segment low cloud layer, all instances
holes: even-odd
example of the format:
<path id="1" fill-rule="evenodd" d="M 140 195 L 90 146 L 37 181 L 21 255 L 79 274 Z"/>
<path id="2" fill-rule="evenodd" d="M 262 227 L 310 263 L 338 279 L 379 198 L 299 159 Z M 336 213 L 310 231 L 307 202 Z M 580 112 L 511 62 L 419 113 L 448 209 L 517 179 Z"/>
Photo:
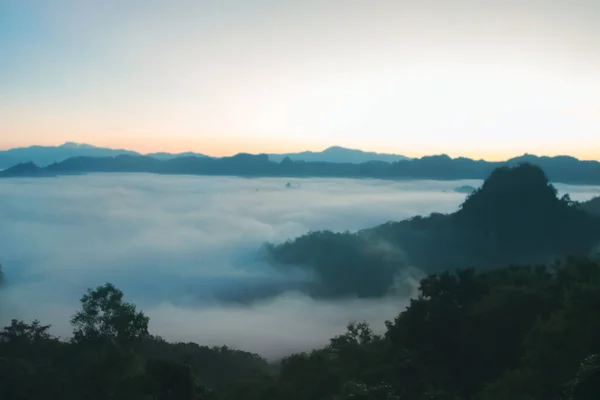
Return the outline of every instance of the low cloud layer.
<path id="1" fill-rule="evenodd" d="M 70 334 L 69 318 L 79 305 L 78 300 L 86 289 L 110 281 L 123 290 L 128 301 L 132 301 L 151 318 L 151 331 L 170 340 L 192 341 L 209 345 L 225 344 L 274 357 L 324 344 L 328 338 L 342 332 L 349 320 L 367 320 L 382 329 L 384 319 L 393 318 L 406 304 L 407 298 L 390 298 L 375 300 L 318 301 L 291 290 L 274 298 L 246 306 L 224 301 L 223 293 L 238 293 L 253 285 L 270 285 L 312 278 L 308 276 L 281 276 L 260 260 L 259 249 L 264 241 L 279 242 L 317 229 L 355 230 L 420 214 L 455 211 L 466 195 L 452 191 L 459 185 L 479 186 L 479 181 L 442 182 L 430 181 L 397 182 L 370 180 L 330 179 L 252 179 L 212 177 L 133 175 L 94 175 L 41 179 L 0 180 L 0 260 L 6 273 L 7 285 L 0 293 L 0 323 L 5 324 L 11 318 L 30 320 L 34 318 L 53 325 L 54 333 L 66 337 Z M 585 200 L 600 193 L 599 188 L 559 185 L 560 192 L 569 192 L 574 200 Z"/>

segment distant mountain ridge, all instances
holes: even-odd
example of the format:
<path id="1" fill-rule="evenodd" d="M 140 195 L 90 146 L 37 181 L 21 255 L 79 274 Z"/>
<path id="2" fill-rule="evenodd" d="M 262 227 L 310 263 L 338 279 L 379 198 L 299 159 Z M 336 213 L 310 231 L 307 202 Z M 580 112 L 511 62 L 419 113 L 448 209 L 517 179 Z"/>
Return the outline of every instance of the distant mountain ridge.
<path id="1" fill-rule="evenodd" d="M 12 167 L 7 170 L 8 172 L 7 176 L 26 176 L 30 177 L 49 176 L 55 176 L 50 173 L 43 168 L 38 167 L 37 165 L 32 162 L 28 162 L 26 163 L 21 163 L 16 165 Z M 0 171 L 0 177 L 4 171 Z"/>
<path id="2" fill-rule="evenodd" d="M 280 162 L 287 157 L 295 161 L 318 162 L 349 163 L 363 163 L 372 161 L 393 162 L 410 159 L 403 155 L 372 152 L 368 152 L 360 150 L 346 148 L 338 146 L 331 146 L 320 152 L 304 151 L 304 152 L 280 154 L 268 154 L 271 161 Z"/>
<path id="3" fill-rule="evenodd" d="M 113 157 L 119 155 L 139 155 L 139 153 L 133 151 L 122 149 L 114 149 L 98 147 L 91 145 L 71 142 L 67 142 L 58 146 L 34 146 L 19 148 L 15 148 L 3 151 L 0 151 L 0 169 L 7 168 L 17 164 L 33 162 L 36 166 L 44 167 L 53 163 L 60 162 L 72 157 L 82 156 L 93 157 Z"/>
<path id="4" fill-rule="evenodd" d="M 446 155 L 431 156 L 394 162 L 372 161 L 361 163 L 345 163 L 296 161 L 286 156 L 279 162 L 272 161 L 267 154 L 254 155 L 245 153 L 241 153 L 234 156 L 218 158 L 190 156 L 183 156 L 160 160 L 151 156 L 133 155 L 122 155 L 106 157 L 92 157 L 88 156 L 74 157 L 40 168 L 32 163 L 21 163 L 0 172 L 0 177 L 39 176 L 49 176 L 98 172 L 123 173 L 140 172 L 165 174 L 219 175 L 253 177 L 319 177 L 344 178 L 409 179 L 453 180 L 462 179 L 486 179 L 494 169 L 505 166 L 514 166 L 523 164 L 525 160 L 540 167 L 552 182 L 580 184 L 600 185 L 600 161 L 583 161 L 570 157 L 540 157 L 527 155 L 500 162 L 490 162 L 465 158 L 452 158 Z"/>
<path id="5" fill-rule="evenodd" d="M 177 153 L 159 152 L 144 154 L 134 151 L 123 149 L 115 149 L 99 147 L 87 144 L 71 142 L 67 142 L 58 146 L 33 146 L 21 148 L 15 148 L 0 152 L 0 169 L 8 168 L 17 164 L 32 162 L 41 168 L 54 163 L 58 163 L 73 157 L 112 157 L 123 155 L 147 156 L 160 160 L 169 160 L 182 157 L 211 157 L 202 153 L 190 152 Z M 269 159 L 276 162 L 280 162 L 287 157 L 295 161 L 347 163 L 360 163 L 374 161 L 394 162 L 409 159 L 401 155 L 368 152 L 336 146 L 332 146 L 320 152 L 307 151 L 303 152 L 283 154 L 269 154 Z"/>

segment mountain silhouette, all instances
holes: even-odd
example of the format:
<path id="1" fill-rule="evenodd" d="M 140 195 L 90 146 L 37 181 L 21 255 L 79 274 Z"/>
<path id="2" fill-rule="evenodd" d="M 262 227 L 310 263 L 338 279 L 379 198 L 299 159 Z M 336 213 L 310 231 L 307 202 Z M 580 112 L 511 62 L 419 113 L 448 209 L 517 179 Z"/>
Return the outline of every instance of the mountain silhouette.
<path id="1" fill-rule="evenodd" d="M 30 161 L 26 163 L 20 163 L 3 171 L 0 171 L 0 176 L 15 177 L 32 177 L 53 176 L 50 172 L 44 169 L 39 167 Z"/>
<path id="2" fill-rule="evenodd" d="M 142 156 L 139 152 L 129 150 L 105 148 L 81 143 L 67 142 L 59 146 L 35 146 L 11 149 L 4 151 L 0 151 L 0 170 L 21 163 L 32 162 L 41 167 L 60 162 L 73 157 L 113 157 L 121 155 Z M 272 161 L 279 162 L 288 157 L 294 161 L 347 163 L 361 163 L 371 161 L 378 161 L 393 162 L 407 159 L 407 157 L 391 154 L 384 154 L 344 148 L 339 146 L 332 146 L 321 152 L 313 152 L 309 151 L 285 154 L 270 154 L 269 157 Z M 204 154 L 193 152 L 172 153 L 166 152 L 157 152 L 144 155 L 163 161 L 184 157 L 210 157 Z"/>
<path id="3" fill-rule="evenodd" d="M 67 142 L 59 146 L 33 146 L 21 148 L 15 148 L 4 151 L 0 151 L 0 169 L 4 169 L 20 163 L 26 163 L 31 162 L 40 167 L 44 167 L 53 163 L 60 162 L 72 157 L 86 156 L 91 157 L 109 157 L 126 154 L 131 155 L 139 155 L 136 152 L 122 149 L 112 149 L 92 146 L 92 145 L 71 142 Z"/>
<path id="4" fill-rule="evenodd" d="M 190 156 L 182 156 L 160 160 L 154 157 L 135 154 L 129 154 L 105 157 L 93 157 L 87 156 L 73 157 L 42 167 L 48 175 L 65 174 L 77 174 L 95 172 L 140 172 L 169 174 L 223 175 L 257 177 L 333 177 L 356 178 L 456 180 L 461 179 L 486 179 L 495 168 L 518 165 L 520 160 L 526 159 L 539 166 L 551 181 L 575 184 L 600 184 L 600 161 L 581 161 L 571 157 L 540 157 L 527 155 L 522 158 L 511 159 L 503 162 L 490 162 L 465 158 L 452 158 L 446 155 L 437 155 L 388 163 L 383 161 L 372 161 L 361 163 L 340 163 L 316 161 L 295 161 L 286 156 L 279 162 L 272 161 L 270 155 L 241 153 L 234 156 L 221 158 Z M 0 177 L 6 177 L 15 175 L 9 170 L 0 172 Z M 85 151 L 102 151 L 95 148 L 90 148 Z M 27 175 L 22 170 L 18 176 Z M 38 172 L 32 172 L 32 176 L 37 176 Z M 70 152 L 74 149 L 67 147 Z"/>
<path id="5" fill-rule="evenodd" d="M 159 152 L 155 153 L 150 153 L 146 155 L 146 156 L 154 158 L 160 160 L 168 160 L 181 157 L 207 157 L 209 156 L 199 153 L 192 152 L 174 153 L 162 152 Z"/>
<path id="6" fill-rule="evenodd" d="M 347 163 L 363 163 L 372 161 L 395 162 L 410 159 L 402 155 L 378 153 L 346 148 L 339 146 L 332 146 L 320 152 L 304 151 L 304 152 L 280 154 L 269 154 L 269 159 L 275 162 L 281 162 L 283 159 L 288 158 L 295 161 L 316 162 Z"/>
<path id="7" fill-rule="evenodd" d="M 579 205 L 580 209 L 595 215 L 600 216 L 600 196 L 598 196 L 586 202 L 584 202 Z"/>
<path id="8" fill-rule="evenodd" d="M 311 295 L 319 297 L 342 297 L 346 296 L 373 297 L 384 296 L 397 287 L 396 277 L 409 267 L 416 267 L 427 273 L 471 267 L 493 269 L 515 264 L 535 264 L 551 262 L 571 256 L 584 257 L 592 255 L 600 240 L 600 218 L 587 213 L 566 198 L 558 198 L 554 187 L 540 168 L 530 164 L 521 164 L 511 167 L 502 167 L 494 170 L 479 189 L 469 195 L 458 211 L 451 214 L 432 214 L 426 217 L 419 216 L 398 222 L 390 222 L 354 233 L 337 233 L 326 231 L 312 232 L 280 244 L 265 244 L 265 258 L 277 268 L 306 268 L 318 277 L 313 286 L 307 289 Z"/>

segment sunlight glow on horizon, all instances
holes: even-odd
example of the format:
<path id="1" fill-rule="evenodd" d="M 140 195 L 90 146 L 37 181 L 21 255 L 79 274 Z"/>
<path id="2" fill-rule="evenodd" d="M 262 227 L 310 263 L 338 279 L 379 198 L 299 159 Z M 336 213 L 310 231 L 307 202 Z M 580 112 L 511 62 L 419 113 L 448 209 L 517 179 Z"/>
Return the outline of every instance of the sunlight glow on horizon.
<path id="1" fill-rule="evenodd" d="M 469 149 L 458 146 L 453 149 L 439 149 L 424 153 L 418 149 L 414 149 L 383 147 L 356 147 L 335 143 L 314 146 L 286 145 L 281 146 L 270 143 L 258 144 L 246 144 L 242 143 L 231 147 L 226 143 L 220 143 L 213 140 L 203 143 L 194 142 L 174 143 L 167 140 L 148 143 L 144 140 L 123 142 L 101 141 L 79 142 L 69 139 L 60 141 L 37 141 L 35 145 L 44 146 L 59 146 L 65 143 L 70 142 L 92 145 L 98 147 L 129 150 L 135 151 L 141 154 L 148 154 L 162 152 L 177 154 L 178 153 L 193 152 L 215 157 L 223 157 L 232 156 L 240 153 L 263 154 L 299 153 L 305 151 L 320 152 L 332 146 L 338 146 L 370 152 L 402 155 L 411 158 L 418 158 L 445 154 L 452 158 L 464 157 L 476 160 L 497 161 L 503 161 L 526 154 L 551 157 L 560 156 L 568 156 L 575 157 L 581 160 L 600 160 L 600 152 L 597 148 L 579 151 L 562 148 L 548 149 L 544 151 L 533 151 L 515 152 L 508 149 L 503 149 L 496 151 L 487 151 L 480 149 Z M 8 150 L 12 148 L 27 147 L 32 144 L 16 142 L 5 147 L 0 146 L 0 150 Z"/>
<path id="2" fill-rule="evenodd" d="M 362 2 L 353 0 L 281 1 L 258 0 L 251 5 L 238 0 L 177 2 L 107 0 L 102 6 L 70 0 L 60 0 L 53 4 L 34 0 L 30 2 L 5 1 L 0 6 L 0 54 L 8 54 L 9 63 L 0 63 L 0 148 L 61 144 L 70 141 L 143 152 L 197 152 L 220 157 L 241 152 L 268 153 L 319 151 L 332 145 L 416 157 L 439 154 L 497 161 L 526 153 L 544 155 L 570 155 L 583 159 L 600 159 L 600 27 L 595 22 L 600 16 L 600 5 L 583 0 L 547 5 L 537 1 L 495 0 L 483 7 L 476 1 L 460 0 L 450 9 L 440 0 L 426 0 L 417 5 L 405 0 Z"/>

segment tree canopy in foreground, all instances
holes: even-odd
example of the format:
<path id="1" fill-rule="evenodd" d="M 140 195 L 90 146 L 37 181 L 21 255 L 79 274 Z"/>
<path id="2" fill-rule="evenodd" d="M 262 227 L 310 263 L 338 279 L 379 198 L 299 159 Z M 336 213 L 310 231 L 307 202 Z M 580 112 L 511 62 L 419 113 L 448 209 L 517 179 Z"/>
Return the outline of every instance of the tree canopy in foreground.
<path id="1" fill-rule="evenodd" d="M 585 259 L 572 259 L 565 263 L 548 266 L 516 266 L 479 272 L 473 269 L 433 274 L 421 281 L 418 296 L 393 320 L 387 322 L 383 334 L 377 335 L 365 322 L 350 323 L 346 332 L 335 337 L 323 348 L 287 356 L 275 367 L 256 355 L 226 347 L 210 348 L 191 343 L 170 343 L 147 332 L 148 318 L 132 304 L 123 301 L 123 293 L 108 283 L 82 296 L 82 309 L 73 316 L 73 338 L 65 341 L 51 336 L 48 326 L 36 321 L 29 323 L 15 320 L 0 332 L 0 399 L 60 398 L 65 399 L 220 399 L 311 400 L 374 399 L 423 400 L 427 399 L 480 400 L 526 399 L 587 400 L 600 398 L 600 263 Z"/>

